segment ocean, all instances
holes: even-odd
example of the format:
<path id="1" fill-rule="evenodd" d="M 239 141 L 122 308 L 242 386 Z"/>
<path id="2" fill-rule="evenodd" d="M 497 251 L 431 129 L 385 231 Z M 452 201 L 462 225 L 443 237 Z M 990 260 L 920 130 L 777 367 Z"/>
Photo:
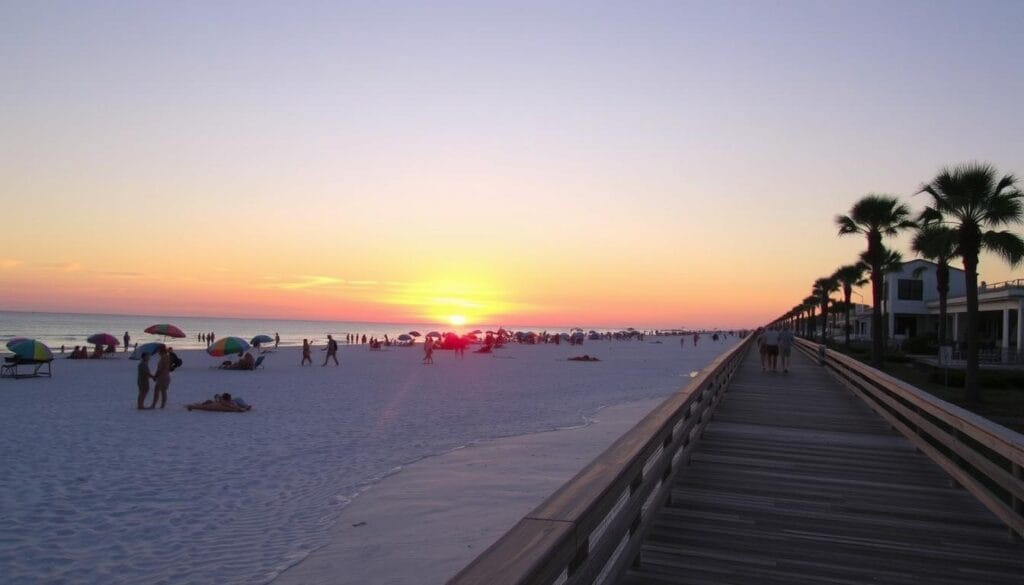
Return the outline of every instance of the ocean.
<path id="1" fill-rule="evenodd" d="M 29 337 L 41 341 L 57 352 L 63 344 L 68 351 L 76 345 L 85 345 L 87 337 L 99 332 L 110 333 L 120 341 L 127 330 L 133 344 L 165 340 L 160 336 L 144 333 L 144 329 L 156 323 L 171 323 L 184 331 L 188 337 L 171 341 L 177 349 L 201 349 L 207 346 L 197 338 L 199 333 L 214 333 L 217 337 L 238 336 L 248 340 L 257 335 L 264 334 L 273 337 L 275 333 L 280 335 L 282 346 L 300 346 L 303 339 L 308 339 L 314 344 L 325 344 L 327 334 L 331 334 L 343 344 L 347 333 L 382 338 L 386 335 L 391 339 L 414 330 L 424 334 L 433 330 L 463 333 L 477 329 L 476 324 L 454 329 L 451 325 L 423 323 L 383 323 L 348 321 L 250 319 L 211 317 L 173 317 L 35 312 L 12 312 L 0 311 L 0 346 L 12 337 Z M 564 331 L 568 328 L 521 325 L 500 325 L 511 331 Z M 601 331 L 621 329 L 594 328 Z M 483 326 L 479 329 L 487 330 L 489 326 Z"/>

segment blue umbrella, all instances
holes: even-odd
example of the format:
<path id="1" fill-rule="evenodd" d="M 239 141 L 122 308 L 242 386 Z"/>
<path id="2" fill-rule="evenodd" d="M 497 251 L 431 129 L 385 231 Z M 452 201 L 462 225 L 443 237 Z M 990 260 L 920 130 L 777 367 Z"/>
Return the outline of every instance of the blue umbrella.
<path id="1" fill-rule="evenodd" d="M 148 354 L 152 355 L 157 353 L 160 348 L 165 347 L 165 344 L 161 342 L 150 342 L 138 346 L 132 353 L 129 359 L 136 360 L 141 359 L 142 354 Z"/>
<path id="2" fill-rule="evenodd" d="M 409 335 L 405 334 L 402 334 L 397 337 L 398 340 L 403 341 L 408 341 L 412 339 L 413 338 Z"/>
<path id="3" fill-rule="evenodd" d="M 257 335 L 251 339 L 250 344 L 254 346 L 261 345 L 274 342 L 274 338 L 267 335 Z"/>

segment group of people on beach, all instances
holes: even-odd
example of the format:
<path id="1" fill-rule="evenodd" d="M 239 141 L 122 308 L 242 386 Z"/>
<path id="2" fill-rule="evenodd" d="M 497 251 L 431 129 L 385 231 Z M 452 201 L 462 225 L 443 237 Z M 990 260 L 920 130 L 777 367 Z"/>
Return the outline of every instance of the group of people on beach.
<path id="1" fill-rule="evenodd" d="M 157 351 L 158 359 L 155 373 L 151 373 L 149 367 L 150 353 L 142 353 L 137 369 L 137 379 L 138 391 L 137 410 L 154 409 L 159 400 L 161 410 L 165 407 L 167 399 L 167 393 L 171 380 L 170 372 L 174 369 L 172 363 L 171 350 L 165 346 L 161 346 Z M 155 381 L 152 404 L 145 408 L 145 401 L 150 389 L 150 380 Z M 175 355 L 175 361 L 179 361 Z"/>
<path id="2" fill-rule="evenodd" d="M 776 325 L 762 330 L 757 340 L 759 351 L 762 371 L 778 372 L 780 358 L 783 372 L 787 372 L 791 354 L 794 337 L 794 333 L 786 326 L 780 327 Z"/>
<path id="3" fill-rule="evenodd" d="M 329 361 L 333 360 L 336 367 L 340 364 L 337 357 L 338 347 L 338 343 L 329 333 L 327 336 L 328 341 L 325 348 L 326 356 L 322 366 L 326 366 Z M 303 339 L 302 354 L 302 359 L 299 365 L 304 366 L 308 361 L 309 365 L 313 365 L 313 361 L 311 356 L 312 346 L 308 339 Z"/>

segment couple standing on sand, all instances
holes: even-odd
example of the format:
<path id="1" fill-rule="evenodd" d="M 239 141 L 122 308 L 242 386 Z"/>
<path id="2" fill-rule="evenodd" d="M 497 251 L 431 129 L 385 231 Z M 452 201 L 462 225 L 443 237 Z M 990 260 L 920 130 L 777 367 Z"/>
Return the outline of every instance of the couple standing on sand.
<path id="1" fill-rule="evenodd" d="M 138 391 L 137 410 L 147 409 L 144 405 L 146 397 L 149 391 L 149 379 L 155 380 L 155 384 L 152 404 L 147 408 L 154 409 L 159 399 L 161 410 L 166 406 L 167 392 L 171 381 L 170 372 L 172 368 L 170 354 L 166 346 L 161 346 L 158 351 L 159 357 L 155 373 L 150 375 L 149 366 L 149 353 L 143 353 L 137 368 L 137 377 Z"/>
<path id="2" fill-rule="evenodd" d="M 781 353 L 782 368 L 784 372 L 788 372 L 788 368 L 794 336 L 787 325 L 781 328 L 777 326 L 771 326 L 762 332 L 758 340 L 762 371 L 778 371 L 778 360 Z"/>

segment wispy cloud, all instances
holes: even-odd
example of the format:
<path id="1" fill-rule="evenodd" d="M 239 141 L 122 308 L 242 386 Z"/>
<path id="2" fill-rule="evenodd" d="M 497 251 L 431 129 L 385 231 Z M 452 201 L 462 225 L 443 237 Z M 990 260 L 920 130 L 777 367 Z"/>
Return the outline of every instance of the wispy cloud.
<path id="1" fill-rule="evenodd" d="M 73 272 L 80 271 L 82 267 L 81 263 L 76 261 L 65 261 L 63 262 L 57 262 L 45 263 L 38 265 L 43 268 L 50 269 L 59 270 L 67 272 Z"/>
<path id="2" fill-rule="evenodd" d="M 138 272 L 116 271 L 104 271 L 99 273 L 106 276 L 118 277 L 123 278 L 136 278 L 144 276 L 144 274 Z"/>
<path id="3" fill-rule="evenodd" d="M 328 276 L 316 275 L 301 275 L 285 281 L 269 283 L 262 287 L 285 290 L 299 290 L 337 286 L 346 283 L 343 279 Z"/>

